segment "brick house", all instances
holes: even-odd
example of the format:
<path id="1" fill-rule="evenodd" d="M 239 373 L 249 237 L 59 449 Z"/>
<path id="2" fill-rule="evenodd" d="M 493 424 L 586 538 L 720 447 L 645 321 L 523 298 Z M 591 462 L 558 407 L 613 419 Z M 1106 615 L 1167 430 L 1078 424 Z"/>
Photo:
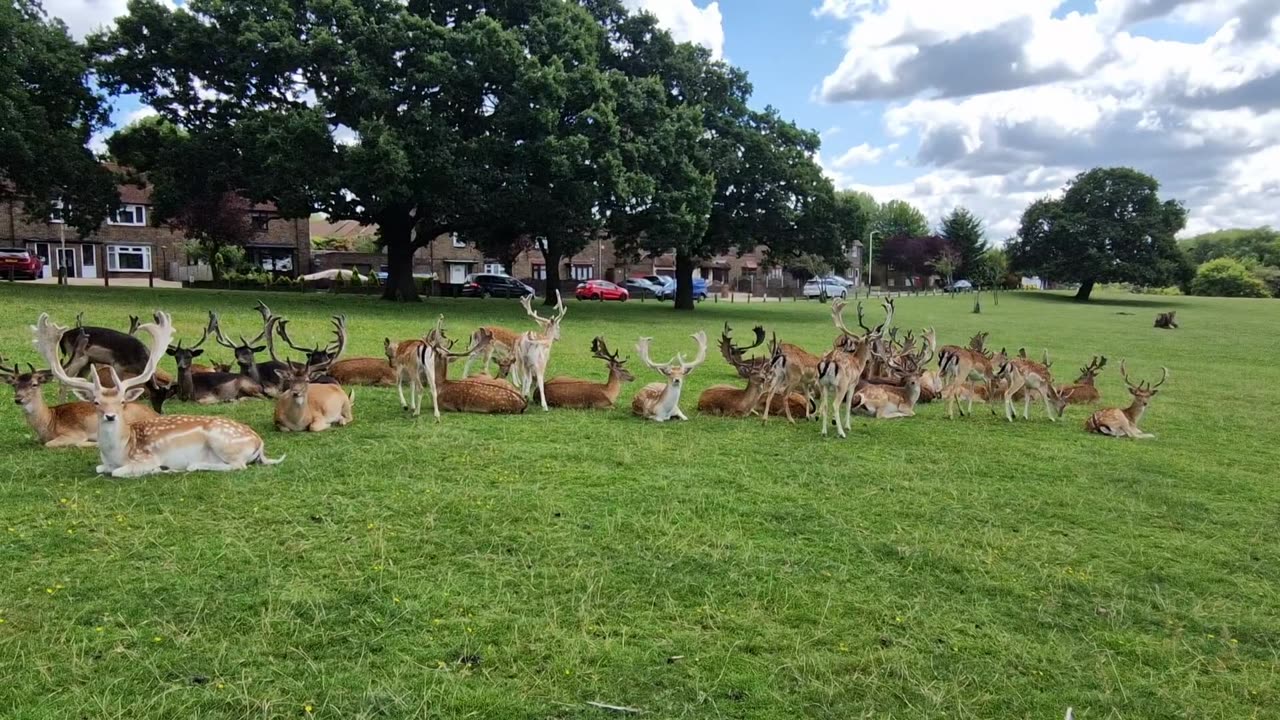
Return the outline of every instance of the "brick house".
<path id="1" fill-rule="evenodd" d="M 49 218 L 34 219 L 27 216 L 20 200 L 0 197 L 0 244 L 27 247 L 43 260 L 45 277 L 54 276 L 64 267 L 70 277 L 99 278 L 105 274 L 112 278 L 143 277 L 153 274 L 156 278 L 168 280 L 187 280 L 187 236 L 165 225 L 153 226 L 151 187 L 123 184 L 118 187 L 122 206 L 96 230 L 82 239 L 75 228 L 65 227 L 57 205 Z M 296 275 L 311 264 L 310 238 L 306 221 L 281 218 L 273 204 L 253 204 L 246 209 L 255 235 L 245 248 L 247 256 L 254 265 L 275 274 Z"/>

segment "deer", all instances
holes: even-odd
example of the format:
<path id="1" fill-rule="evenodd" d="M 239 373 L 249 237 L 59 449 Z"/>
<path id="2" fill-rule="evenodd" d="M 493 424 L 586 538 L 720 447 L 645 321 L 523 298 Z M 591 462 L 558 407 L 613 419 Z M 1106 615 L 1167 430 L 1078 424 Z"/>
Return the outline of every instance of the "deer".
<path id="1" fill-rule="evenodd" d="M 412 411 L 414 417 L 419 417 L 424 378 L 431 394 L 434 418 L 438 422 L 440 418 L 436 364 L 437 346 L 432 339 L 441 335 L 444 317 L 440 315 L 433 330 L 422 338 L 393 343 L 389 338 L 384 338 L 384 351 L 392 368 L 396 374 L 396 382 L 402 409 Z M 403 390 L 406 383 L 409 385 L 410 395 L 406 403 Z"/>
<path id="2" fill-rule="evenodd" d="M 678 407 L 685 379 L 706 360 L 707 338 L 705 332 L 700 331 L 691 336 L 699 347 L 693 362 L 686 362 L 682 354 L 677 354 L 666 364 L 657 364 L 650 358 L 649 349 L 653 338 L 641 337 L 636 346 L 637 354 L 646 366 L 666 377 L 666 383 L 652 383 L 641 389 L 632 400 L 632 414 L 657 422 L 665 422 L 673 418 L 688 421 L 687 417 Z"/>
<path id="3" fill-rule="evenodd" d="M 14 388 L 15 403 L 22 408 L 28 424 L 34 432 L 38 442 L 48 448 L 71 447 L 93 447 L 97 446 L 98 418 L 92 403 L 80 401 L 48 406 L 41 388 L 55 378 L 50 370 L 38 370 L 28 363 L 28 372 L 23 373 L 16 363 L 10 367 L 4 367 L 5 360 L 0 357 L 0 380 Z M 157 417 L 157 412 L 136 402 L 125 405 L 124 412 L 130 422 L 137 422 Z"/>
<path id="4" fill-rule="evenodd" d="M 972 338 L 967 349 L 952 345 L 944 346 L 938 356 L 939 374 L 943 383 L 943 394 L 947 402 L 948 417 L 954 419 L 954 412 L 959 403 L 961 392 L 953 386 L 973 382 L 980 382 L 989 386 L 992 367 L 992 357 L 985 349 L 985 341 L 989 334 L 985 332 L 980 332 Z M 972 403 L 976 393 L 968 393 L 968 413 L 972 413 Z M 992 395 L 990 387 L 988 387 L 988 396 Z M 960 414 L 965 415 L 966 411 L 962 409 Z"/>
<path id="5" fill-rule="evenodd" d="M 903 385 L 899 387 L 888 385 L 863 382 L 855 391 L 853 401 L 853 409 L 879 419 L 891 419 L 915 416 L 915 408 L 920 396 L 920 378 L 922 369 L 932 358 L 932 351 L 926 346 L 914 355 L 902 355 L 895 357 L 888 362 L 889 368 L 903 377 Z"/>
<path id="6" fill-rule="evenodd" d="M 727 362 L 736 369 L 741 378 L 750 378 L 753 367 L 769 364 L 770 358 L 766 357 L 757 357 L 744 360 L 744 355 L 748 351 L 764 344 L 766 336 L 765 328 L 757 324 L 753 329 L 755 340 L 753 344 L 745 346 L 736 346 L 732 344 L 732 330 L 730 325 L 726 322 L 722 333 L 720 347 L 722 355 Z"/>
<path id="7" fill-rule="evenodd" d="M 833 303 L 831 312 L 834 324 L 840 333 L 832 349 L 821 358 L 818 367 L 819 406 L 823 436 L 828 435 L 829 411 L 834 415 L 837 435 L 841 438 L 847 437 L 845 427 L 850 426 L 854 392 L 863 376 L 871 357 L 871 349 L 877 337 L 873 334 L 860 336 L 850 331 L 845 324 L 843 314 L 846 304 L 842 299 Z M 841 421 L 841 408 L 845 410 L 845 420 Z"/>
<path id="8" fill-rule="evenodd" d="M 580 379 L 564 377 L 553 378 L 545 383 L 545 397 L 547 404 L 553 407 L 576 409 L 610 409 L 616 406 L 623 384 L 634 381 L 634 375 L 624 367 L 627 360 L 619 360 L 618 352 L 610 352 L 604 337 L 595 337 L 591 344 L 592 357 L 606 362 L 609 374 L 606 382 L 602 384 Z"/>
<path id="9" fill-rule="evenodd" d="M 1124 359 L 1119 366 L 1122 376 L 1133 399 L 1129 407 L 1123 409 L 1115 408 L 1106 408 L 1093 413 L 1085 424 L 1085 431 L 1119 438 L 1124 437 L 1139 439 L 1155 439 L 1154 435 L 1140 430 L 1137 425 L 1142 419 L 1151 400 L 1158 392 L 1158 388 L 1167 382 L 1169 373 L 1167 368 L 1162 367 L 1162 378 L 1154 386 L 1148 381 L 1135 384 L 1129 379 Z"/>
<path id="10" fill-rule="evenodd" d="M 237 373 L 225 373 L 213 371 L 195 373 L 192 368 L 194 358 L 203 354 L 202 346 L 208 337 L 207 326 L 199 341 L 189 347 L 184 347 L 181 340 L 166 349 L 167 354 L 174 358 L 178 371 L 176 394 L 180 400 L 202 404 L 213 404 L 238 401 L 247 398 L 260 398 L 265 397 L 262 387 L 248 376 Z"/>
<path id="11" fill-rule="evenodd" d="M 528 400 L 514 385 L 503 380 L 480 376 L 454 381 L 448 379 L 448 365 L 452 360 L 464 357 L 470 357 L 483 350 L 482 346 L 491 340 L 486 333 L 481 333 L 477 342 L 473 334 L 473 344 L 465 353 L 451 353 L 453 341 L 448 341 L 438 322 L 437 330 L 430 334 L 426 347 L 419 348 L 419 363 L 426 368 L 432 362 L 434 369 L 434 382 L 438 391 L 436 407 L 447 411 L 488 414 L 521 414 L 528 408 Z"/>
<path id="12" fill-rule="evenodd" d="M 277 318 L 277 334 L 292 350 L 302 353 L 305 357 L 305 364 L 314 368 L 328 368 L 338 361 L 345 348 L 347 340 L 346 315 L 334 315 L 331 321 L 334 327 L 334 341 L 326 345 L 316 345 L 309 348 L 296 346 L 290 338 L 287 331 L 288 320 L 284 318 Z M 313 377 L 312 382 L 334 384 L 338 384 L 337 380 L 327 373 Z"/>
<path id="13" fill-rule="evenodd" d="M 1100 394 L 1096 387 L 1095 382 L 1097 376 L 1108 361 L 1105 356 L 1094 356 L 1086 366 L 1081 368 L 1080 375 L 1074 383 L 1058 387 L 1059 394 L 1067 398 L 1069 404 L 1092 404 L 1100 401 Z"/>
<path id="14" fill-rule="evenodd" d="M 126 333 L 111 328 L 83 325 L 83 311 L 76 316 L 76 327 L 65 330 L 58 343 L 59 348 L 67 360 L 65 364 L 60 364 L 68 374 L 79 377 L 87 377 L 91 365 L 111 366 L 122 376 L 137 376 L 145 365 L 148 354 L 146 346 L 135 335 L 138 325 L 138 318 L 130 315 L 131 323 L 130 331 Z M 167 385 L 172 379 L 162 371 L 157 371 L 157 381 Z M 66 399 L 69 388 L 62 385 L 57 396 L 60 402 Z"/>
<path id="15" fill-rule="evenodd" d="M 699 397 L 697 408 L 700 414 L 730 417 L 746 417 L 756 412 L 771 381 L 772 365 L 766 361 L 762 362 L 743 361 L 740 353 L 733 353 L 730 336 L 730 328 L 726 325 L 720 343 L 722 353 L 740 375 L 744 374 L 748 382 L 746 388 L 722 384 L 713 386 L 703 391 Z"/>
<path id="16" fill-rule="evenodd" d="M 774 397 L 780 394 L 785 397 L 793 393 L 801 393 L 809 402 L 815 393 L 820 358 L 796 345 L 778 342 L 775 334 L 771 342 L 769 364 L 771 368 L 771 381 L 767 390 L 763 420 L 767 424 Z M 794 424 L 795 420 L 790 412 L 791 406 L 789 402 L 782 406 L 788 421 Z"/>
<path id="17" fill-rule="evenodd" d="M 556 315 L 549 319 L 541 317 L 531 307 L 531 296 L 524 296 L 520 301 L 527 314 L 539 325 L 540 330 L 523 333 L 516 342 L 514 349 L 516 360 L 513 370 L 513 377 L 525 398 L 532 398 L 531 393 L 535 385 L 542 409 L 549 410 L 545 388 L 545 375 L 552 344 L 560 338 L 560 323 L 567 312 L 557 289 L 555 307 Z"/>
<path id="18" fill-rule="evenodd" d="M 267 306 L 259 301 L 256 308 L 263 320 L 263 330 L 250 341 L 240 334 L 238 344 L 233 342 L 224 335 L 221 329 L 218 315 L 214 312 L 209 312 L 208 331 L 214 334 L 215 340 L 218 344 L 233 351 L 234 362 L 240 367 L 240 373 L 258 383 L 266 396 L 275 398 L 280 393 L 284 384 L 283 374 L 289 369 L 284 363 L 277 361 L 258 363 L 254 356 L 266 350 L 266 345 L 258 345 L 268 335 L 271 318 L 276 317 Z M 216 370 L 224 371 L 221 367 Z"/>
<path id="19" fill-rule="evenodd" d="M 501 351 L 499 358 L 499 363 L 508 358 L 507 367 L 508 372 L 514 363 L 514 349 L 521 333 L 498 326 L 483 326 L 475 330 L 471 338 L 473 346 L 482 348 L 474 355 L 468 357 L 463 369 L 462 375 L 464 379 L 470 376 L 471 363 L 483 355 L 484 360 L 482 372 L 489 374 L 489 366 L 497 351 Z M 480 342 L 486 337 L 490 338 L 487 343 Z"/>
<path id="20" fill-rule="evenodd" d="M 339 385 L 348 386 L 354 385 L 373 386 L 384 386 L 388 387 L 397 383 L 397 374 L 393 366 L 384 359 L 365 357 L 342 359 L 329 366 L 328 373 Z"/>
<path id="21" fill-rule="evenodd" d="M 1013 422 L 1017 414 L 1014 405 L 1014 400 L 1019 396 L 1023 401 L 1023 418 L 1029 420 L 1030 406 L 1033 394 L 1043 398 L 1049 419 L 1054 421 L 1061 416 L 1067 404 L 1067 399 L 1061 396 L 1053 384 L 1048 368 L 1048 352 L 1045 353 L 1045 363 L 1036 363 L 1026 358 L 1025 349 L 1020 357 L 1009 357 L 1003 348 L 995 356 L 992 362 L 992 380 L 1003 380 L 1002 396 L 1007 421 Z"/>
<path id="22" fill-rule="evenodd" d="M 304 364 L 288 362 L 290 369 L 284 391 L 277 397 L 274 415 L 274 423 L 277 430 L 284 432 L 322 432 L 334 425 L 345 426 L 353 421 L 352 411 L 355 399 L 354 388 L 349 394 L 339 385 L 310 382 L 313 375 L 324 371 Z"/>
<path id="23" fill-rule="evenodd" d="M 1154 327 L 1160 329 L 1178 329 L 1179 326 L 1176 320 L 1176 310 L 1171 312 L 1161 313 L 1157 315 L 1154 323 Z"/>
<path id="24" fill-rule="evenodd" d="M 142 476 L 159 472 L 209 471 L 228 471 L 244 469 L 251 464 L 276 465 L 286 458 L 271 459 L 267 456 L 262 438 L 248 426 L 225 418 L 206 416 L 162 416 L 138 422 L 131 421 L 125 410 L 126 404 L 140 397 L 144 385 L 151 380 L 160 361 L 165 355 L 173 334 L 172 320 L 166 312 L 156 312 L 153 322 L 142 324 L 137 331 L 150 335 L 152 342 L 146 364 L 138 375 L 127 380 L 115 377 L 114 387 L 105 387 L 93 372 L 91 381 L 69 375 L 58 362 L 58 344 L 66 329 L 51 321 L 47 313 L 42 313 L 33 327 L 34 342 L 39 353 L 50 365 L 54 377 L 67 385 L 83 401 L 92 402 L 97 411 L 100 464 L 96 468 L 97 473 L 119 478 Z"/>

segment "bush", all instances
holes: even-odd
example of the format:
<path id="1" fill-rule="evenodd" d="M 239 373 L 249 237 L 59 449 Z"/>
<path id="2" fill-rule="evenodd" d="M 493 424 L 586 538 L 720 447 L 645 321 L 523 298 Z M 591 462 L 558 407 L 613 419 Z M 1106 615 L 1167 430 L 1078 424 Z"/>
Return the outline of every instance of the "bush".
<path id="1" fill-rule="evenodd" d="M 1201 265 L 1191 285 L 1192 295 L 1226 297 L 1264 298 L 1270 296 L 1264 283 L 1254 275 L 1239 261 L 1229 258 L 1219 258 Z"/>

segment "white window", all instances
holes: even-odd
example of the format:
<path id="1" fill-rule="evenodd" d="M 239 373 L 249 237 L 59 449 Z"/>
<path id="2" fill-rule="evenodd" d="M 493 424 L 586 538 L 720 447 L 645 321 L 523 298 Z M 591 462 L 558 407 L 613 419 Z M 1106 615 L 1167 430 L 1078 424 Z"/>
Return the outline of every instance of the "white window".
<path id="1" fill-rule="evenodd" d="M 109 223 L 114 225 L 141 226 L 145 225 L 146 221 L 146 213 L 145 206 L 139 205 L 124 205 L 114 211 L 109 219 Z"/>
<path id="2" fill-rule="evenodd" d="M 571 276 L 573 280 L 582 281 L 590 280 L 592 278 L 594 268 L 590 265 L 578 265 L 576 264 L 571 266 Z"/>
<path id="3" fill-rule="evenodd" d="M 487 274 L 506 275 L 506 269 L 502 264 L 491 260 L 486 260 L 483 265 L 483 272 Z"/>
<path id="4" fill-rule="evenodd" d="M 532 264 L 532 278 L 536 280 L 546 280 L 546 272 L 545 265 L 541 264 Z"/>
<path id="5" fill-rule="evenodd" d="M 892 277 L 888 278 L 888 286 L 891 287 L 895 287 L 896 285 L 896 279 Z"/>
<path id="6" fill-rule="evenodd" d="M 63 223 L 64 219 L 63 212 L 65 207 L 62 200 L 61 199 L 53 201 L 49 221 L 52 223 Z"/>
<path id="7" fill-rule="evenodd" d="M 776 267 L 769 270 L 767 275 L 768 279 L 773 280 L 781 281 L 783 278 L 783 269 L 780 267 Z"/>
<path id="8" fill-rule="evenodd" d="M 120 272 L 149 272 L 151 268 L 151 247 L 143 246 L 109 245 L 107 249 L 108 270 Z"/>
<path id="9" fill-rule="evenodd" d="M 467 248 L 467 243 L 459 237 L 458 233 L 455 232 L 450 234 L 451 243 L 454 248 Z"/>

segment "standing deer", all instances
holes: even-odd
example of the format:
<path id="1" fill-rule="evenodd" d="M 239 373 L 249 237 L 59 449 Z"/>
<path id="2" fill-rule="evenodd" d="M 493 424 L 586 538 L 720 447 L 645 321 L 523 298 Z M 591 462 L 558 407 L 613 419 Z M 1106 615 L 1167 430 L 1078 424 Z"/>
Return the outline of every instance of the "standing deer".
<path id="1" fill-rule="evenodd" d="M 173 336 L 172 320 L 167 313 L 156 312 L 155 322 L 141 325 L 139 329 L 153 338 L 147 362 L 139 376 L 125 380 L 115 377 L 115 387 L 103 387 L 94 372 L 92 382 L 68 375 L 58 363 L 58 343 L 66 329 L 51 322 L 47 313 L 42 313 L 33 329 L 37 351 L 51 366 L 54 377 L 67 385 L 83 400 L 93 402 L 97 410 L 99 426 L 98 443 L 101 462 L 95 470 L 100 474 L 110 473 L 114 477 L 133 477 L 155 473 L 204 470 L 225 471 L 244 469 L 249 464 L 273 465 L 283 461 L 284 457 L 274 460 L 266 456 L 262 439 L 248 426 L 220 417 L 196 416 L 161 416 L 140 422 L 131 422 L 125 411 L 125 404 L 136 400 L 142 394 L 142 386 L 151 379 Z"/>
<path id="2" fill-rule="evenodd" d="M 1108 408 L 1097 411 L 1085 422 L 1085 431 L 1116 437 L 1126 437 L 1138 439 L 1153 439 L 1155 435 L 1141 431 L 1137 425 L 1142 419 L 1151 400 L 1158 392 L 1158 388 L 1166 382 L 1169 374 L 1167 368 L 1162 368 L 1162 379 L 1153 386 L 1148 382 L 1134 383 L 1128 378 L 1124 359 L 1120 366 L 1122 376 L 1133 399 L 1129 407 L 1123 409 Z"/>
<path id="3" fill-rule="evenodd" d="M 148 355 L 147 347 L 134 336 L 138 325 L 138 318 L 131 316 L 131 327 L 128 333 L 109 328 L 83 325 L 81 312 L 75 328 L 66 329 L 57 345 L 67 360 L 62 366 L 69 375 L 87 378 L 91 365 L 112 366 L 120 376 L 131 377 L 138 375 L 145 366 Z M 163 384 L 167 384 L 173 379 L 158 369 L 156 380 Z M 59 390 L 58 397 L 60 401 L 65 399 L 69 388 L 62 386 Z"/>
<path id="4" fill-rule="evenodd" d="M 1030 405 L 1033 394 L 1043 398 L 1049 419 L 1054 421 L 1061 416 L 1067 404 L 1067 399 L 1061 395 L 1053 385 L 1049 370 L 1048 354 L 1046 350 L 1044 363 L 1037 363 L 1026 358 L 1025 349 L 1020 357 L 1010 358 L 1003 348 L 992 360 L 992 379 L 1003 381 L 1002 395 L 1007 421 L 1013 422 L 1016 412 L 1013 401 L 1020 396 L 1023 401 L 1023 418 L 1029 419 Z"/>
<path id="5" fill-rule="evenodd" d="M 580 379 L 564 377 L 553 378 L 545 383 L 545 397 L 547 404 L 553 407 L 576 409 L 609 409 L 615 407 L 624 383 L 634 381 L 635 377 L 624 367 L 627 360 L 619 360 L 617 352 L 610 353 L 604 337 L 596 337 L 592 342 L 592 356 L 606 363 L 609 374 L 606 382 L 602 384 Z"/>
<path id="6" fill-rule="evenodd" d="M 513 369 L 513 377 L 525 398 L 532 398 L 531 392 L 535 386 L 544 412 L 548 410 L 545 388 L 545 376 L 552 344 L 560 338 L 560 324 L 567 311 L 557 289 L 556 315 L 549 319 L 541 317 L 531 307 L 531 296 L 522 297 L 521 302 L 527 314 L 538 323 L 540 330 L 523 333 L 516 342 L 514 354 L 517 359 Z"/>
<path id="7" fill-rule="evenodd" d="M 440 421 L 440 412 L 436 366 L 437 345 L 432 340 L 441 335 L 444 316 L 440 315 L 433 330 L 420 339 L 408 340 L 393 344 L 389 338 L 384 338 L 384 351 L 392 368 L 396 374 L 396 381 L 402 409 L 412 411 L 415 417 L 419 416 L 424 379 L 429 389 L 432 400 L 434 419 Z M 404 386 L 407 382 L 411 394 L 407 403 L 404 396 Z"/>
<path id="8" fill-rule="evenodd" d="M 802 394 L 808 402 L 814 398 L 816 388 L 819 358 L 806 350 L 795 345 L 777 342 L 776 337 L 771 342 L 770 369 L 771 380 L 767 392 L 763 420 L 767 422 L 774 397 L 779 395 L 786 397 L 794 393 Z M 792 405 L 788 403 L 783 405 L 785 415 L 790 423 L 796 422 L 790 411 Z"/>
<path id="9" fill-rule="evenodd" d="M 685 421 L 688 417 L 680 410 L 679 403 L 684 381 L 691 373 L 705 361 L 707 348 L 707 338 L 705 332 L 700 331 L 692 336 L 699 346 L 693 363 L 685 362 L 683 355 L 678 354 L 665 364 L 657 364 L 649 356 L 649 345 L 653 338 L 643 337 L 637 342 L 636 350 L 642 362 L 648 367 L 667 377 L 666 383 L 653 383 L 642 388 L 633 399 L 632 408 L 634 414 L 658 422 L 665 422 L 674 417 Z"/>
<path id="10" fill-rule="evenodd" d="M 484 360 L 482 372 L 489 374 L 489 366 L 496 353 L 500 351 L 499 362 L 503 359 L 508 359 L 507 367 L 509 370 L 514 361 L 514 349 L 520 337 L 521 333 L 498 326 L 482 326 L 473 333 L 471 340 L 474 347 L 480 347 L 476 354 L 468 357 L 463 369 L 462 378 L 467 378 L 470 374 L 471 363 L 483 355 Z M 481 343 L 483 337 L 489 337 L 488 342 Z"/>
<path id="11" fill-rule="evenodd" d="M 4 359 L 0 357 L 0 380 L 14 388 L 15 403 L 22 408 L 28 424 L 35 433 L 37 441 L 49 448 L 66 447 L 96 447 L 98 432 L 98 417 L 92 403 L 81 401 L 66 403 L 50 407 L 46 403 L 41 387 L 54 379 L 53 372 L 46 370 L 37 370 L 28 363 L 29 372 L 23 373 L 16 364 L 11 367 L 4 367 Z M 136 422 L 156 417 L 157 413 L 145 406 L 137 403 L 130 403 L 123 408 L 129 422 Z"/>
<path id="12" fill-rule="evenodd" d="M 524 412 L 528 405 L 527 399 L 509 382 L 482 376 L 453 381 L 449 380 L 447 374 L 449 362 L 454 359 L 471 356 L 490 340 L 487 334 L 481 333 L 480 338 L 464 353 L 451 353 L 453 341 L 448 341 L 438 324 L 438 330 L 429 336 L 428 346 L 419 349 L 421 364 L 425 367 L 430 362 L 434 362 L 435 384 L 438 389 L 437 407 L 446 411 L 488 414 L 519 414 Z"/>
<path id="13" fill-rule="evenodd" d="M 217 344 L 232 350 L 234 358 L 240 369 L 240 373 L 256 382 L 268 397 L 277 397 L 284 384 L 284 375 L 289 369 L 283 362 L 273 361 L 258 363 L 254 356 L 266 350 L 266 345 L 260 345 L 271 331 L 272 320 L 275 316 L 266 305 L 259 301 L 256 309 L 263 318 L 263 330 L 250 341 L 240 334 L 238 344 L 230 340 L 223 334 L 217 314 L 211 311 L 209 315 L 208 331 L 213 333 Z"/>
<path id="14" fill-rule="evenodd" d="M 951 345 L 943 347 L 938 357 L 939 365 L 939 373 L 943 382 L 943 394 L 946 399 L 949 418 L 954 418 L 954 413 L 962 394 L 957 385 L 980 382 L 988 386 L 988 397 L 992 395 L 990 385 L 990 376 L 992 368 L 992 358 L 985 349 L 985 343 L 988 333 L 980 332 L 972 338 L 968 348 Z M 969 392 L 967 413 L 972 413 L 972 403 L 976 393 Z M 961 415 L 967 414 L 962 408 Z"/>
<path id="15" fill-rule="evenodd" d="M 1107 362 L 1107 358 L 1103 356 L 1094 356 L 1088 365 L 1082 368 L 1079 378 L 1072 384 L 1060 386 L 1058 390 L 1059 394 L 1067 398 L 1070 404 L 1092 404 L 1100 401 L 1100 394 L 1095 385 L 1095 379 Z"/>
<path id="16" fill-rule="evenodd" d="M 201 347 L 209 335 L 207 327 L 196 345 L 184 348 L 181 341 L 166 350 L 167 354 L 174 358 L 178 371 L 177 386 L 177 395 L 180 400 L 202 404 L 212 404 L 237 401 L 246 398 L 261 398 L 265 396 L 261 386 L 249 377 L 236 373 L 211 372 L 195 373 L 192 368 L 194 358 L 204 353 Z"/>
<path id="17" fill-rule="evenodd" d="M 838 437 L 847 438 L 845 426 L 851 427 L 852 408 L 855 390 L 863 376 L 871 356 L 871 348 L 877 337 L 873 334 L 859 336 L 849 330 L 844 323 L 843 314 L 846 304 L 843 300 L 834 301 L 831 312 L 834 324 L 840 332 L 832 350 L 825 354 L 819 363 L 818 374 L 820 420 L 824 437 L 828 432 L 829 410 L 833 414 Z M 843 407 L 845 416 L 843 423 L 840 416 Z"/>

